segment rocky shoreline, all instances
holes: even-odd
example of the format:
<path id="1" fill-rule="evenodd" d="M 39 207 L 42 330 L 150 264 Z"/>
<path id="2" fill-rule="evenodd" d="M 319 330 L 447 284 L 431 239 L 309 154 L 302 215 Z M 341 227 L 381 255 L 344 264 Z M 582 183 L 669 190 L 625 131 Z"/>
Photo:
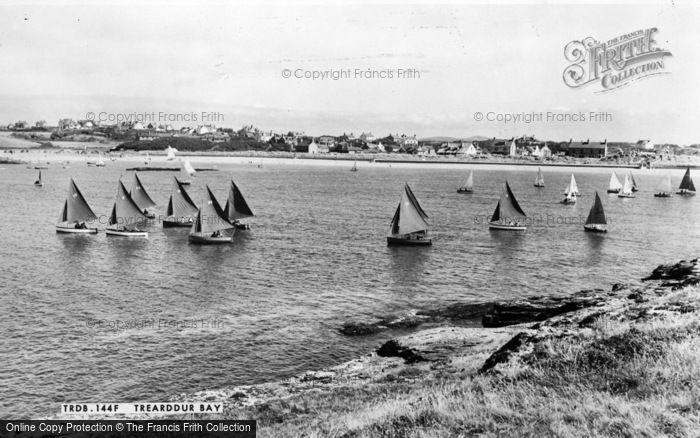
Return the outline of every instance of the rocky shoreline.
<path id="1" fill-rule="evenodd" d="M 700 323 L 700 258 L 657 267 L 640 285 L 615 284 L 608 288 L 581 291 L 566 297 L 543 297 L 495 303 L 452 305 L 443 309 L 369 323 L 348 323 L 339 329 L 348 336 L 362 336 L 393 328 L 417 328 L 424 324 L 447 323 L 386 341 L 371 354 L 322 371 L 312 371 L 284 381 L 206 391 L 174 397 L 173 402 L 224 401 L 225 411 L 221 418 L 257 418 L 261 436 L 297 436 L 302 434 L 351 437 L 400 434 L 414 427 L 438 427 L 436 435 L 449 436 L 456 432 L 499 434 L 513 430 L 512 419 L 480 417 L 455 421 L 458 410 L 446 407 L 449 403 L 472 403 L 472 399 L 483 398 L 480 405 L 469 405 L 476 410 L 493 403 L 524 403 L 500 392 L 510 390 L 526 375 L 533 379 L 555 370 L 559 373 L 530 388 L 535 395 L 553 379 L 563 379 L 549 390 L 556 393 L 564 383 L 580 378 L 574 368 L 563 368 L 553 359 L 569 351 L 584 349 L 568 358 L 573 365 L 585 357 L 591 382 L 604 375 L 609 388 L 591 393 L 628 397 L 636 391 L 635 376 L 626 377 L 631 383 L 620 383 L 616 374 L 605 375 L 606 367 L 634 364 L 641 360 L 655 360 L 658 351 L 675 351 L 674 342 L 700 342 L 695 336 Z M 678 412 L 673 424 L 683 430 L 691 430 L 700 424 L 700 403 L 689 401 L 691 412 Z M 449 326 L 450 321 L 481 319 L 483 327 Z M 594 420 L 582 434 L 605 434 L 607 425 L 597 426 Z M 557 417 L 548 424 L 577 423 L 576 418 L 564 421 Z M 700 369 L 699 358 L 687 372 Z M 617 385 L 622 385 L 624 392 L 616 392 Z M 608 407 L 615 412 L 615 401 Z M 488 395 L 497 390 L 500 395 Z"/>

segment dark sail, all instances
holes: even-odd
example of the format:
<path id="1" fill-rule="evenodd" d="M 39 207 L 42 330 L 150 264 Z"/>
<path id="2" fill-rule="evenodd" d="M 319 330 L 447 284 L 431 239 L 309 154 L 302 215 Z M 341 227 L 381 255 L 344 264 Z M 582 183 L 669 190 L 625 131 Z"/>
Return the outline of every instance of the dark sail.
<path id="1" fill-rule="evenodd" d="M 228 198 L 224 209 L 226 212 L 230 221 L 234 221 L 242 218 L 254 216 L 254 215 L 243 196 L 240 190 L 232 180 Z"/>
<path id="2" fill-rule="evenodd" d="M 512 205 L 517 212 L 524 216 L 526 216 L 524 212 L 520 206 L 519 205 L 511 190 L 507 181 L 506 182 L 505 184 L 508 195 L 509 199 L 510 198 Z"/>
<path id="3" fill-rule="evenodd" d="M 137 174 L 134 172 L 134 180 L 130 194 L 131 197 L 140 210 L 155 207 L 156 203 L 152 199 L 146 191 L 141 182 Z"/>
<path id="4" fill-rule="evenodd" d="M 423 219 L 427 219 L 429 217 L 428 216 L 422 208 L 419 203 L 417 199 L 410 188 L 408 184 L 406 182 L 405 187 L 405 189 L 408 196 L 412 203 L 416 208 L 418 212 Z"/>
<path id="5" fill-rule="evenodd" d="M 74 179 L 70 179 L 68 194 L 64 206 L 64 211 L 62 212 L 61 219 L 62 222 L 85 222 L 97 220 L 97 217 L 91 209 L 82 194 L 73 180 Z"/>
<path id="6" fill-rule="evenodd" d="M 410 190 L 410 187 L 406 184 L 403 194 L 398 207 L 391 224 L 391 235 L 405 235 L 428 230 L 428 225 L 425 219 L 425 213 L 421 214 L 420 208 Z"/>
<path id="7" fill-rule="evenodd" d="M 211 233 L 218 231 L 232 229 L 233 225 L 228 220 L 216 199 L 208 186 L 207 187 L 207 197 L 197 212 L 197 216 L 192 226 L 191 233 Z"/>
<path id="8" fill-rule="evenodd" d="M 491 219 L 492 222 L 498 221 L 500 218 L 500 199 L 492 216 Z"/>
<path id="9" fill-rule="evenodd" d="M 595 201 L 593 206 L 590 211 L 587 219 L 585 223 L 586 225 L 595 224 L 607 224 L 607 222 L 602 203 L 599 196 L 596 191 Z"/>
<path id="10" fill-rule="evenodd" d="M 182 183 L 176 179 L 175 177 L 166 213 L 167 216 L 187 217 L 193 217 L 197 212 L 197 207 L 186 191 Z"/>
<path id="11" fill-rule="evenodd" d="M 128 226 L 132 226 L 139 222 L 147 221 L 147 218 L 133 200 L 121 181 L 118 182 L 118 188 L 116 201 L 110 219 L 110 225 Z"/>
<path id="12" fill-rule="evenodd" d="M 694 191 L 696 190 L 693 183 L 692 179 L 690 175 L 690 167 L 688 167 L 681 182 L 679 189 L 681 190 L 685 190 Z"/>

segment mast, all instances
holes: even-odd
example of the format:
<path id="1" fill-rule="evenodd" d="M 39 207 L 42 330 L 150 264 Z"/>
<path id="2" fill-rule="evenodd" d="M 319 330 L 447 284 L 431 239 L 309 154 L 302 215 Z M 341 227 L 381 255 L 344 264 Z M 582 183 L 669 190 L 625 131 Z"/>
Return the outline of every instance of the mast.
<path id="1" fill-rule="evenodd" d="M 594 204 L 591 209 L 585 223 L 587 225 L 596 224 L 603 225 L 607 224 L 607 220 L 604 211 L 602 203 L 599 196 L 597 192 L 596 193 Z"/>

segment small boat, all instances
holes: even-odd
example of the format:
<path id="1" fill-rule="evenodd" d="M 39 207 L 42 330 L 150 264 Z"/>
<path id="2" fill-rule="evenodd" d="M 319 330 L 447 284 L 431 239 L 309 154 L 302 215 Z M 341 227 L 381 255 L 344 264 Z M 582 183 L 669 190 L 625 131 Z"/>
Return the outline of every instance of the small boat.
<path id="1" fill-rule="evenodd" d="M 97 220 L 97 217 L 89 206 L 72 178 L 71 178 L 66 199 L 56 227 L 56 233 L 63 233 L 90 234 L 97 234 L 97 228 L 89 228 L 86 223 Z"/>
<path id="2" fill-rule="evenodd" d="M 636 192 L 640 190 L 639 189 L 636 181 L 633 174 L 630 171 L 629 173 L 630 180 L 631 182 L 632 192 Z"/>
<path id="3" fill-rule="evenodd" d="M 351 167 L 350 171 L 354 172 L 358 171 L 357 165 L 357 161 L 355 159 L 355 161 L 352 168 Z"/>
<path id="4" fill-rule="evenodd" d="M 534 187 L 545 187 L 543 174 L 540 167 L 539 169 L 538 167 L 538 173 L 534 183 Z"/>
<path id="5" fill-rule="evenodd" d="M 170 145 L 166 148 L 166 152 L 167 156 L 166 157 L 167 161 L 171 161 L 175 159 L 175 153 L 176 149 L 172 148 Z"/>
<path id="6" fill-rule="evenodd" d="M 232 179 L 227 201 L 224 210 L 230 222 L 238 229 L 250 229 L 249 225 L 240 222 L 241 219 L 255 216 L 248 205 L 240 190 Z"/>
<path id="7" fill-rule="evenodd" d="M 198 212 L 198 208 L 187 193 L 183 184 L 175 177 L 171 193 L 166 212 L 166 216 L 163 221 L 163 228 L 182 227 L 191 227 Z"/>
<path id="8" fill-rule="evenodd" d="M 196 172 L 188 160 L 184 160 L 186 161 L 181 162 L 180 175 L 179 182 L 185 185 L 190 185 L 192 181 L 192 177 Z"/>
<path id="9" fill-rule="evenodd" d="M 472 170 L 463 186 L 462 186 L 456 191 L 459 193 L 472 193 L 473 191 L 473 170 Z"/>
<path id="10" fill-rule="evenodd" d="M 147 218 L 128 193 L 121 180 L 119 180 L 118 185 L 117 196 L 110 215 L 106 232 L 107 236 L 134 237 L 148 237 L 148 233 L 138 228 L 138 224 L 146 222 Z"/>
<path id="11" fill-rule="evenodd" d="M 232 243 L 236 229 L 234 225 L 229 222 L 224 212 L 208 186 L 206 186 L 207 192 L 207 197 L 200 208 L 198 210 L 197 215 L 192 225 L 188 238 L 190 243 L 203 244 L 211 244 Z"/>
<path id="12" fill-rule="evenodd" d="M 417 199 L 411 190 L 406 182 L 402 196 L 391 222 L 390 229 L 390 233 L 387 237 L 387 246 L 427 246 L 432 244 L 432 240 L 428 234 L 429 227 L 426 221 L 428 216 L 419 204 Z"/>
<path id="13" fill-rule="evenodd" d="M 603 207 L 602 203 L 599 196 L 597 192 L 596 192 L 594 204 L 591 209 L 584 225 L 584 230 L 590 232 L 607 233 L 607 219 Z"/>
<path id="14" fill-rule="evenodd" d="M 579 197 L 580 195 L 574 175 L 572 173 L 570 182 L 566 189 L 564 193 L 566 195 L 570 193 L 575 197 Z"/>
<path id="15" fill-rule="evenodd" d="M 517 231 L 522 230 L 526 230 L 527 226 L 526 224 L 527 218 L 524 212 L 518 203 L 511 190 L 507 181 L 504 184 L 499 201 L 489 223 L 489 228 L 497 230 L 512 230 Z"/>
<path id="16" fill-rule="evenodd" d="M 257 166 L 258 168 L 262 168 L 263 166 L 263 159 L 261 158 L 258 165 Z"/>
<path id="17" fill-rule="evenodd" d="M 94 167 L 96 165 L 97 161 L 98 160 L 89 159 L 85 161 L 88 167 Z"/>
<path id="18" fill-rule="evenodd" d="M 667 176 L 663 178 L 654 195 L 654 197 L 659 197 L 663 198 L 672 197 L 672 187 L 671 178 L 668 174 Z"/>
<path id="19" fill-rule="evenodd" d="M 34 185 L 38 187 L 43 187 L 42 177 L 42 173 L 43 172 L 39 171 L 38 179 L 34 182 Z"/>
<path id="20" fill-rule="evenodd" d="M 576 203 L 577 199 L 573 194 L 574 193 L 569 192 L 566 196 L 561 202 L 563 204 L 567 205 L 571 205 Z"/>
<path id="21" fill-rule="evenodd" d="M 632 188 L 632 184 L 628 173 L 625 177 L 625 179 L 623 185 L 618 194 L 618 197 L 625 198 L 634 198 L 637 196 L 633 194 Z"/>
<path id="22" fill-rule="evenodd" d="M 134 180 L 132 183 L 131 190 L 129 193 L 134 202 L 146 217 L 153 220 L 156 216 L 155 213 L 149 210 L 157 206 L 157 205 L 148 194 L 141 182 L 136 172 L 134 172 Z"/>
<path id="23" fill-rule="evenodd" d="M 609 182 L 609 186 L 607 190 L 607 193 L 619 193 L 620 189 L 622 188 L 622 184 L 619 180 L 615 172 L 613 171 Z"/>
<path id="24" fill-rule="evenodd" d="M 98 155 L 98 158 L 95 163 L 95 167 L 105 167 L 106 165 L 106 164 L 101 155 Z"/>
<path id="25" fill-rule="evenodd" d="M 144 163 L 145 165 L 149 165 L 151 161 L 151 158 L 148 152 L 146 154 L 146 159 L 145 157 Z"/>
<path id="26" fill-rule="evenodd" d="M 690 175 L 690 167 L 688 167 L 679 187 L 679 191 L 675 193 L 682 196 L 694 196 L 696 191 L 693 181 Z"/>

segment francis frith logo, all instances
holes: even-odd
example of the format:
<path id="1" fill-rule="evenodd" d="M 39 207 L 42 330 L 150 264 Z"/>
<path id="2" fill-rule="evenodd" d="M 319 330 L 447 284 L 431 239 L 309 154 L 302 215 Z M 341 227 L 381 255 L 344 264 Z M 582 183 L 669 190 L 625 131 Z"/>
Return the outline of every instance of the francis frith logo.
<path id="1" fill-rule="evenodd" d="M 600 42 L 591 37 L 580 40 L 572 41 L 566 45 L 564 52 L 567 61 L 572 63 L 563 71 L 563 79 L 566 85 L 572 88 L 578 88 L 589 85 L 597 85 L 601 88 L 595 92 L 606 92 L 618 89 L 640 79 L 662 74 L 668 74 L 664 58 L 672 56 L 671 52 L 657 46 L 654 36 L 658 30 L 656 27 L 624 34 L 604 42 Z"/>

